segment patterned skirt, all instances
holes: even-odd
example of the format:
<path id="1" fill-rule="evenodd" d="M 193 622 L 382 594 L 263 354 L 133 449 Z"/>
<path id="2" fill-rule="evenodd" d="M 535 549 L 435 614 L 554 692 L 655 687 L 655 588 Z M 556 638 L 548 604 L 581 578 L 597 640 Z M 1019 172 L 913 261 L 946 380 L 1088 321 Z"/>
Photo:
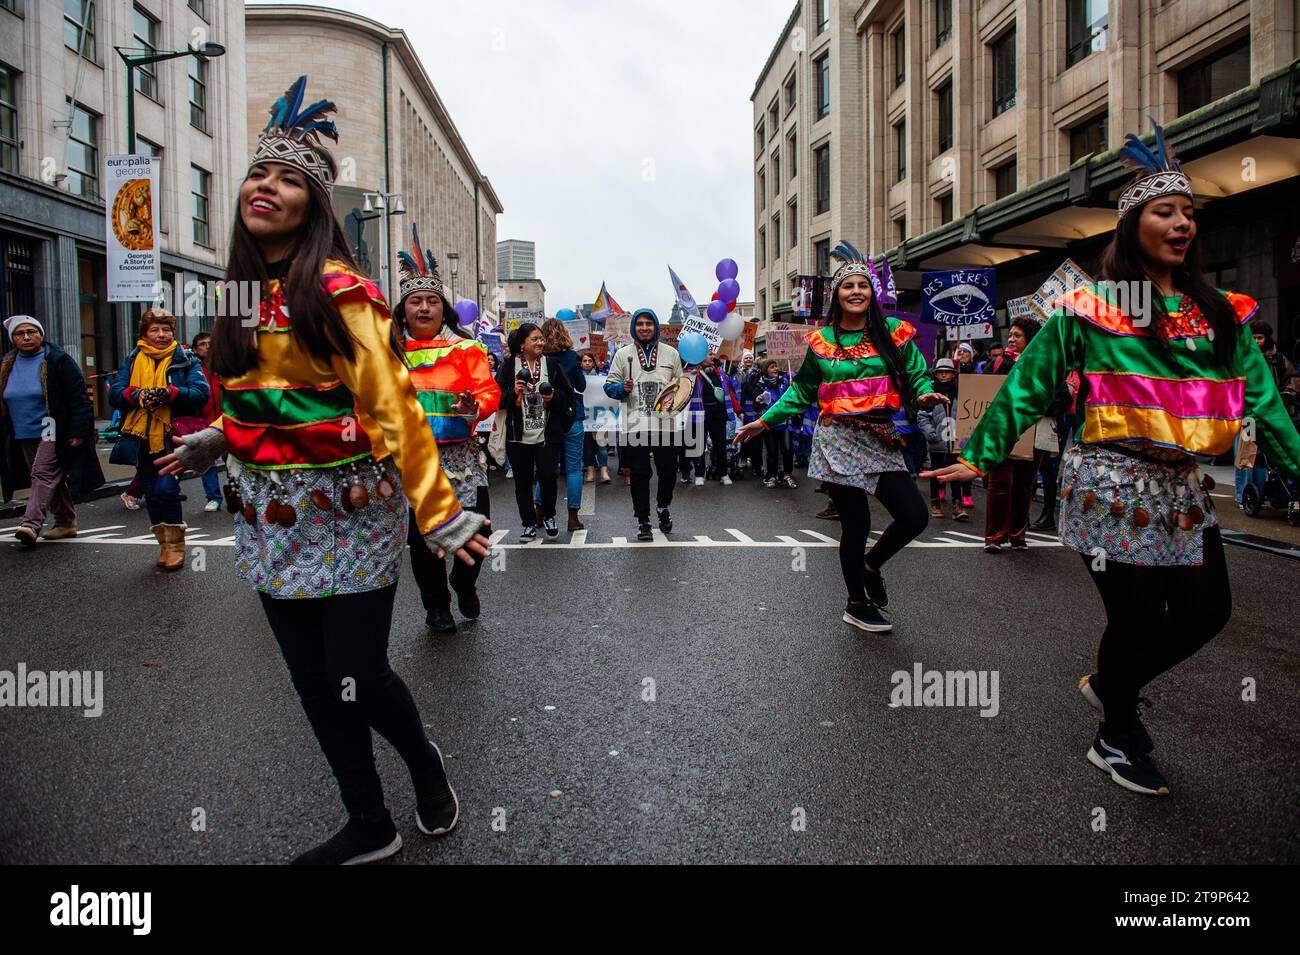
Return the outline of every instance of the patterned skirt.
<path id="1" fill-rule="evenodd" d="M 272 598 L 317 598 L 379 589 L 397 583 L 402 555 L 406 543 L 408 507 L 398 473 L 389 460 L 379 462 L 368 458 L 342 467 L 270 472 L 245 468 L 232 458 L 230 472 L 240 511 L 235 517 L 236 568 L 238 576 Z"/>
<path id="2" fill-rule="evenodd" d="M 825 416 L 819 419 L 813 434 L 808 470 L 808 477 L 832 483 L 859 488 L 870 494 L 874 494 L 880 474 L 895 471 L 908 471 L 900 449 L 891 447 L 874 432 L 855 425 L 838 422 L 832 417 Z"/>
<path id="3" fill-rule="evenodd" d="M 1098 445 L 1084 445 L 1071 448 L 1064 456 L 1061 473 L 1059 534 L 1062 545 L 1085 554 L 1104 553 L 1107 559 L 1123 563 L 1147 566 L 1200 566 L 1203 562 L 1202 531 L 1217 524 L 1213 502 L 1208 492 L 1214 485 L 1210 477 L 1199 478 L 1196 462 L 1158 463 L 1138 459 Z"/>
<path id="4" fill-rule="evenodd" d="M 439 443 L 438 450 L 441 467 L 448 478 L 463 509 L 472 510 L 477 504 L 477 489 L 488 485 L 486 466 L 476 438 L 463 441 Z"/>

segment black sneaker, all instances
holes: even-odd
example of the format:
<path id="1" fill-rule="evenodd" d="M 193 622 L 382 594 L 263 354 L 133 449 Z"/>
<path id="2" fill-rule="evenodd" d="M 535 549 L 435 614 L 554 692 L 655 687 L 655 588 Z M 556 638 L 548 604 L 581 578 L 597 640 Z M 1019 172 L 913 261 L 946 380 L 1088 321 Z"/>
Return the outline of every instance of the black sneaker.
<path id="1" fill-rule="evenodd" d="M 637 541 L 653 541 L 653 536 L 651 526 L 648 522 L 643 522 L 638 525 Z"/>
<path id="2" fill-rule="evenodd" d="M 892 630 L 892 624 L 876 605 L 868 601 L 864 603 L 848 603 L 841 620 L 859 629 L 874 633 L 884 633 Z"/>
<path id="3" fill-rule="evenodd" d="M 880 608 L 885 608 L 888 602 L 888 598 L 882 574 L 877 571 L 866 570 L 864 566 L 864 583 L 866 592 L 870 601 Z"/>
<path id="4" fill-rule="evenodd" d="M 816 519 L 833 520 L 839 520 L 839 516 L 836 508 L 833 502 L 829 502 L 823 510 L 814 515 Z"/>
<path id="5" fill-rule="evenodd" d="M 416 823 L 418 828 L 424 835 L 439 836 L 450 833 L 457 826 L 459 811 L 458 800 L 446 777 L 445 764 L 440 749 L 430 740 L 430 745 L 438 755 L 439 763 L 439 778 L 421 792 L 417 791 Z"/>
<path id="6" fill-rule="evenodd" d="M 538 526 L 530 526 L 521 531 L 520 538 L 527 541 L 531 541 L 537 538 Z"/>
<path id="7" fill-rule="evenodd" d="M 673 527 L 668 508 L 659 508 L 658 511 L 659 526 L 660 530 L 666 534 L 671 531 Z"/>
<path id="8" fill-rule="evenodd" d="M 558 536 L 558 528 L 555 516 L 544 518 L 543 523 L 547 538 L 554 538 Z"/>
<path id="9" fill-rule="evenodd" d="M 426 613 L 426 625 L 431 632 L 442 634 L 456 633 L 457 627 L 448 608 L 437 608 Z"/>
<path id="10" fill-rule="evenodd" d="M 478 618 L 481 612 L 481 604 L 475 588 L 471 588 L 467 590 L 456 590 L 459 611 L 467 619 L 472 620 Z"/>
<path id="11" fill-rule="evenodd" d="M 395 854 L 401 849 L 402 841 L 388 812 L 384 810 L 382 815 L 369 820 L 359 816 L 352 816 L 343 829 L 324 843 L 294 859 L 292 865 L 353 865 L 379 861 Z"/>
<path id="12" fill-rule="evenodd" d="M 1087 756 L 1088 760 L 1099 769 L 1109 773 L 1113 782 L 1133 792 L 1155 796 L 1168 796 L 1169 790 L 1167 782 L 1149 756 L 1152 746 L 1150 738 L 1140 724 L 1134 730 L 1120 734 L 1107 733 L 1104 729 L 1104 724 L 1099 724 L 1098 730 Z"/>

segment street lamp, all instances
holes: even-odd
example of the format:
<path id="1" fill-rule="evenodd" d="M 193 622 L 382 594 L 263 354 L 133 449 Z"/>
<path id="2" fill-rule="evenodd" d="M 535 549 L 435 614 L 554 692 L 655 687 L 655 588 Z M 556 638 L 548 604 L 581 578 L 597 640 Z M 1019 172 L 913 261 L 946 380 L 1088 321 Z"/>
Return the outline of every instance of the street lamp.
<path id="1" fill-rule="evenodd" d="M 405 214 L 405 210 L 401 193 L 387 193 L 381 191 L 364 193 L 363 213 L 357 217 L 363 220 L 383 217 L 384 221 L 381 226 L 380 234 L 381 274 L 379 281 L 387 299 L 392 302 L 392 295 L 388 246 L 388 217 Z"/>
<path id="2" fill-rule="evenodd" d="M 202 61 L 204 61 L 224 55 L 226 51 L 224 46 L 218 43 L 209 41 L 198 47 L 177 51 L 158 52 L 147 47 L 118 47 L 114 48 L 127 67 L 127 111 L 128 153 L 135 154 L 136 148 L 134 93 L 134 73 L 137 68 L 159 62 L 192 55 Z"/>
<path id="3" fill-rule="evenodd" d="M 458 270 L 459 252 L 452 251 L 447 253 L 448 260 L 451 279 L 451 287 L 452 293 L 451 298 L 454 304 L 456 297 L 456 282 L 458 274 Z"/>

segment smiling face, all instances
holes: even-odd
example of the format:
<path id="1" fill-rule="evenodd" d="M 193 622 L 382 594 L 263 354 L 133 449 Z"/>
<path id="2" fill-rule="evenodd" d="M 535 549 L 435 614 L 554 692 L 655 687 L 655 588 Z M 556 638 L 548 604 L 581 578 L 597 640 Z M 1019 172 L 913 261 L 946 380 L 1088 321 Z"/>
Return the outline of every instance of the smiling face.
<path id="1" fill-rule="evenodd" d="M 655 331 L 655 321 L 646 315 L 641 315 L 636 318 L 634 326 L 634 332 L 638 340 L 644 342 L 648 342 L 653 339 Z"/>
<path id="2" fill-rule="evenodd" d="M 409 336 L 416 340 L 429 340 L 435 338 L 442 328 L 444 315 L 442 300 L 435 292 L 414 292 L 403 301 L 403 312 Z"/>
<path id="3" fill-rule="evenodd" d="M 43 343 L 43 336 L 41 332 L 35 325 L 28 323 L 17 325 L 12 331 L 11 340 L 20 353 L 24 355 L 31 355 L 39 351 Z"/>
<path id="4" fill-rule="evenodd" d="M 533 362 L 542 356 L 544 347 L 544 340 L 540 329 L 533 329 L 529 334 L 522 344 L 522 355 Z"/>
<path id="5" fill-rule="evenodd" d="M 239 208 L 241 220 L 264 250 L 290 242 L 302 226 L 307 214 L 310 198 L 307 175 L 294 167 L 278 163 L 258 163 L 251 167 L 239 191 Z"/>
<path id="6" fill-rule="evenodd" d="M 868 277 L 864 275 L 849 275 L 840 285 L 837 293 L 841 310 L 844 315 L 857 317 L 865 314 L 869 307 L 872 296 L 872 290 Z"/>
<path id="7" fill-rule="evenodd" d="M 1166 273 L 1183 265 L 1188 247 L 1196 234 L 1193 200 L 1184 196 L 1167 196 L 1147 203 L 1140 212 L 1137 235 L 1141 253 L 1149 269 L 1154 272 Z"/>

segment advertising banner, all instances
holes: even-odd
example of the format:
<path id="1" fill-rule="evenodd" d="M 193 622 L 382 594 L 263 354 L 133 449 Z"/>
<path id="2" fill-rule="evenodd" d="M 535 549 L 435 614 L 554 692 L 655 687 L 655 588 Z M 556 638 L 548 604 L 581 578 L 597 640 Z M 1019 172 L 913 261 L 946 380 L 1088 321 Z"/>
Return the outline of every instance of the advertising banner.
<path id="1" fill-rule="evenodd" d="M 155 226 L 158 211 L 160 158 L 135 155 L 106 155 L 104 159 L 102 180 L 105 198 L 107 263 L 107 295 L 110 302 L 149 302 L 157 297 L 156 284 L 160 278 L 160 248 Z"/>

